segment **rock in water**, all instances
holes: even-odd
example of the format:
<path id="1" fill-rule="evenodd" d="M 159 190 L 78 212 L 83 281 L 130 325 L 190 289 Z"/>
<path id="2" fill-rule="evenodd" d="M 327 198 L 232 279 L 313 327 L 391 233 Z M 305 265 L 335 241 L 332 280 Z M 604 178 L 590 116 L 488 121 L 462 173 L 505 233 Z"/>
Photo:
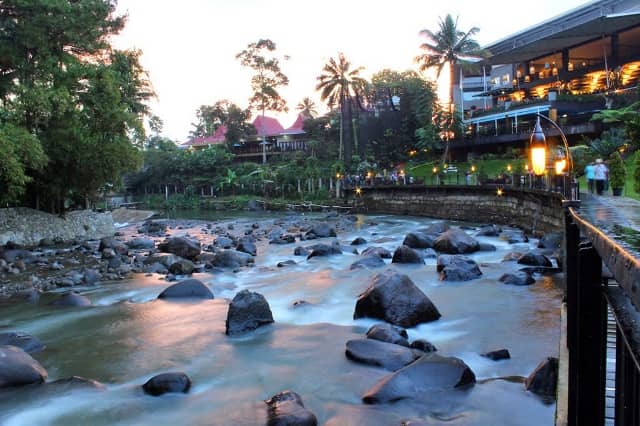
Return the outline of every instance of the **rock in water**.
<path id="1" fill-rule="evenodd" d="M 47 372 L 39 363 L 23 350 L 17 347 L 9 345 L 2 345 L 0 348 L 0 388 L 11 387 L 44 382 L 47 377 Z"/>
<path id="2" fill-rule="evenodd" d="M 92 306 L 92 303 L 87 297 L 83 296 L 76 292 L 70 292 L 58 299 L 49 304 L 55 306 L 78 307 L 85 307 Z"/>
<path id="3" fill-rule="evenodd" d="M 268 415 L 267 426 L 317 426 L 317 419 L 315 415 L 304 407 L 301 397 L 297 393 L 290 391 L 282 391 L 264 402 L 268 405 Z"/>
<path id="4" fill-rule="evenodd" d="M 370 327 L 366 334 L 367 338 L 409 347 L 408 336 L 406 330 L 393 326 L 387 323 L 379 323 Z"/>
<path id="5" fill-rule="evenodd" d="M 173 372 L 169 373 L 165 373 L 157 375 L 148 380 L 142 387 L 145 393 L 154 396 L 159 396 L 168 393 L 187 393 L 191 386 L 191 380 L 185 373 L 179 372 Z"/>
<path id="6" fill-rule="evenodd" d="M 386 249 L 382 247 L 378 247 L 372 246 L 364 250 L 361 254 L 363 257 L 374 256 L 374 255 L 384 259 L 390 259 L 392 258 L 392 254 Z"/>
<path id="7" fill-rule="evenodd" d="M 457 228 L 451 228 L 439 236 L 433 243 L 433 247 L 437 251 L 449 254 L 462 254 L 474 252 L 479 249 L 479 242 L 462 230 Z"/>
<path id="8" fill-rule="evenodd" d="M 553 266 L 551 261 L 545 256 L 541 254 L 532 252 L 529 252 L 522 255 L 517 261 L 518 264 L 522 264 L 526 265 L 535 266 L 549 267 Z"/>
<path id="9" fill-rule="evenodd" d="M 519 271 L 512 273 L 505 273 L 498 279 L 505 284 L 511 285 L 522 286 L 530 285 L 535 283 L 535 279 L 528 273 L 523 271 Z"/>
<path id="10" fill-rule="evenodd" d="M 320 238 L 333 237 L 337 236 L 335 229 L 331 227 L 326 223 L 318 223 L 313 226 L 304 236 L 308 239 Z"/>
<path id="11" fill-rule="evenodd" d="M 448 255 L 444 254 L 437 257 L 437 270 L 440 274 L 440 280 L 445 281 L 468 281 L 480 277 L 482 273 L 476 262 L 467 256 L 461 255 Z"/>
<path id="12" fill-rule="evenodd" d="M 411 327 L 421 323 L 429 322 L 439 319 L 441 315 L 429 298 L 419 289 L 415 285 L 407 275 L 399 273 L 393 270 L 387 270 L 375 276 L 371 285 L 359 297 L 356 303 L 354 314 L 354 319 L 366 317 L 381 319 L 394 325 L 405 327 Z"/>
<path id="13" fill-rule="evenodd" d="M 5 333 L 0 333 L 0 345 L 9 345 L 17 347 L 23 350 L 28 353 L 33 353 L 38 352 L 44 350 L 45 347 L 39 339 L 31 335 L 26 333 L 16 332 L 7 332 Z"/>
<path id="14" fill-rule="evenodd" d="M 372 255 L 363 258 L 355 262 L 350 265 L 350 270 L 362 268 L 370 269 L 373 268 L 383 267 L 386 265 L 383 259 L 378 256 Z"/>
<path id="15" fill-rule="evenodd" d="M 414 249 L 416 248 L 421 249 L 428 248 L 432 248 L 434 244 L 434 239 L 432 236 L 418 232 L 409 232 L 405 237 L 402 244 Z"/>
<path id="16" fill-rule="evenodd" d="M 236 294 L 229 306 L 226 322 L 226 329 L 225 333 L 228 335 L 233 335 L 253 330 L 261 326 L 269 324 L 274 322 L 271 310 L 268 303 L 262 294 L 243 290 Z"/>
<path id="17" fill-rule="evenodd" d="M 405 245 L 402 245 L 396 249 L 393 255 L 392 263 L 409 263 L 424 264 L 423 258 L 419 255 L 417 251 Z"/>
<path id="18" fill-rule="evenodd" d="M 378 366 L 391 371 L 395 371 L 412 362 L 420 356 L 407 347 L 381 341 L 370 339 L 355 339 L 347 341 L 345 354 L 347 358 L 353 361 L 369 365 Z"/>
<path id="19" fill-rule="evenodd" d="M 183 298 L 214 299 L 214 296 L 210 289 L 203 283 L 196 279 L 187 279 L 173 285 L 165 289 L 158 297 L 160 299 Z"/>
<path id="20" fill-rule="evenodd" d="M 172 237 L 157 245 L 158 249 L 162 252 L 175 254 L 176 255 L 188 259 L 193 260 L 201 253 L 201 246 L 199 241 L 192 240 L 185 237 Z"/>
<path id="21" fill-rule="evenodd" d="M 510 354 L 508 350 L 506 349 L 500 349 L 481 354 L 481 356 L 488 358 L 494 361 L 496 361 L 506 359 L 510 359 Z"/>
<path id="22" fill-rule="evenodd" d="M 425 398 L 433 397 L 433 393 L 452 391 L 458 388 L 463 388 L 475 384 L 475 373 L 461 360 L 454 357 L 445 357 L 431 353 L 423 356 L 407 366 L 383 378 L 361 397 L 364 403 L 369 404 L 387 403 L 404 399 L 418 400 Z"/>
<path id="23" fill-rule="evenodd" d="M 556 390 L 558 378 L 558 358 L 552 357 L 548 357 L 539 364 L 536 368 L 525 380 L 525 388 L 530 391 L 545 398 L 553 399 L 556 395 Z"/>

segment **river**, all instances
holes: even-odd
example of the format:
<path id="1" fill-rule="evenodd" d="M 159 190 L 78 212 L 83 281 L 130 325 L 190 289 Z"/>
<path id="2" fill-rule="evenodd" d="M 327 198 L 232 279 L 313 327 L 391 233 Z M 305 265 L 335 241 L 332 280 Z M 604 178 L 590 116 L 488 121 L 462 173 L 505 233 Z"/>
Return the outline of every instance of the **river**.
<path id="1" fill-rule="evenodd" d="M 142 424 L 165 425 L 238 425 L 265 424 L 264 400 L 286 388 L 297 392 L 322 425 L 399 425 L 403 419 L 421 419 L 426 424 L 477 425 L 553 425 L 555 404 L 545 404 L 518 381 L 485 379 L 528 375 L 546 356 L 558 356 L 560 293 L 553 278 L 536 276 L 536 284 L 524 287 L 504 285 L 498 279 L 502 273 L 516 270 L 522 265 L 501 261 L 506 253 L 534 248 L 537 240 L 513 245 L 494 237 L 477 237 L 482 242 L 493 244 L 498 250 L 471 254 L 483 270 L 482 278 L 466 282 L 439 282 L 434 259 L 426 259 L 426 265 L 388 265 L 409 276 L 439 309 L 442 319 L 408 329 L 410 340 L 424 338 L 435 344 L 440 355 L 460 357 L 473 369 L 479 382 L 469 390 L 459 391 L 455 398 L 419 404 L 408 402 L 367 406 L 360 401 L 363 394 L 389 371 L 355 363 L 345 357 L 345 341 L 361 337 L 376 320 L 352 320 L 356 298 L 367 287 L 377 270 L 349 270 L 358 256 L 352 253 L 308 259 L 293 256 L 294 247 L 301 244 L 271 245 L 259 240 L 255 266 L 234 272 L 193 274 L 211 287 L 216 299 L 204 301 L 156 300 L 159 293 L 169 285 L 160 275 L 137 275 L 127 280 L 78 289 L 95 304 L 89 308 L 57 309 L 46 304 L 58 295 L 45 293 L 37 305 L 17 304 L 0 306 L 0 331 L 23 331 L 39 337 L 48 347 L 34 356 L 49 372 L 49 381 L 74 375 L 94 379 L 107 385 L 105 391 L 80 390 L 44 392 L 36 386 L 0 392 L 0 425 L 119 425 Z M 392 251 L 400 245 L 406 233 L 434 222 L 425 218 L 382 216 L 358 216 L 355 229 L 338 235 L 340 243 L 347 245 L 357 236 Z M 263 294 L 269 303 L 276 323 L 244 336 L 231 338 L 224 334 L 228 301 L 243 288 Z M 145 396 L 139 386 L 154 375 L 169 371 L 183 371 L 194 381 L 189 395 Z M 479 355 L 483 352 L 507 347 L 512 359 L 495 362 Z M 248 227 L 258 219 L 249 217 L 215 221 L 217 227 L 233 223 L 236 230 Z M 297 265 L 277 269 L 277 262 L 296 259 Z M 173 234 L 197 233 L 200 227 L 173 230 Z M 296 300 L 307 300 L 308 305 L 293 309 Z M 263 224 L 274 220 L 261 218 Z"/>

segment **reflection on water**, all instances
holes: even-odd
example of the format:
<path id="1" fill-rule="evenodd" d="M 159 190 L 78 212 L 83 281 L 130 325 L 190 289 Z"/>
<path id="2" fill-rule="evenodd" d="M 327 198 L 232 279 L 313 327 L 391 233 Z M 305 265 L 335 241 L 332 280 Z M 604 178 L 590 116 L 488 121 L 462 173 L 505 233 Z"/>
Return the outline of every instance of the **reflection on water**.
<path id="1" fill-rule="evenodd" d="M 214 291 L 215 300 L 175 302 L 155 299 L 168 284 L 158 276 L 137 276 L 130 280 L 83 289 L 95 306 L 81 309 L 54 309 L 45 305 L 55 296 L 46 294 L 39 305 L 13 305 L 0 308 L 1 330 L 18 330 L 37 335 L 48 348 L 35 356 L 47 369 L 51 380 L 78 374 L 108 384 L 105 392 L 46 393 L 36 386 L 0 393 L 0 423 L 4 425 L 219 424 L 265 424 L 263 400 L 284 389 L 296 390 L 323 425 L 378 425 L 399 424 L 404 419 L 422 419 L 429 424 L 478 425 L 553 425 L 554 406 L 546 406 L 535 396 L 524 391 L 523 384 L 491 379 L 463 392 L 417 404 L 409 401 L 377 406 L 362 405 L 361 395 L 388 372 L 348 361 L 344 354 L 346 340 L 362 337 L 374 319 L 352 320 L 356 297 L 369 285 L 374 271 L 348 269 L 358 256 L 351 254 L 309 259 L 292 256 L 295 245 L 275 246 L 260 241 L 255 267 L 238 271 L 196 275 Z M 408 329 L 410 340 L 424 338 L 434 343 L 442 355 L 460 357 L 473 369 L 478 379 L 528 375 L 544 357 L 557 355 L 561 292 L 555 287 L 554 277 L 538 278 L 537 284 L 527 287 L 506 286 L 497 280 L 502 273 L 519 269 L 515 262 L 500 262 L 514 247 L 496 238 L 482 237 L 480 241 L 496 245 L 497 251 L 472 254 L 482 265 L 483 277 L 468 283 L 441 283 L 435 271 L 435 259 L 427 259 L 427 265 L 394 265 L 396 269 L 406 274 L 432 299 L 442 314 L 441 320 Z M 229 299 L 243 289 L 261 292 L 269 301 L 276 323 L 244 336 L 229 338 L 223 333 Z M 399 245 L 407 232 L 428 225 L 428 219 L 405 217 L 359 217 L 360 228 L 340 235 L 339 241 L 347 246 L 357 235 L 391 251 Z M 189 395 L 166 395 L 157 399 L 143 394 L 139 386 L 153 375 L 168 371 L 183 371 L 190 376 L 194 384 Z M 500 348 L 508 348 L 513 359 L 494 363 L 478 354 Z M 294 258 L 298 264 L 283 268 L 274 267 L 278 262 Z M 256 219 L 248 218 L 234 222 L 237 230 Z M 518 251 L 536 246 L 534 242 L 516 247 Z M 293 308 L 296 300 L 308 301 L 304 306 Z"/>

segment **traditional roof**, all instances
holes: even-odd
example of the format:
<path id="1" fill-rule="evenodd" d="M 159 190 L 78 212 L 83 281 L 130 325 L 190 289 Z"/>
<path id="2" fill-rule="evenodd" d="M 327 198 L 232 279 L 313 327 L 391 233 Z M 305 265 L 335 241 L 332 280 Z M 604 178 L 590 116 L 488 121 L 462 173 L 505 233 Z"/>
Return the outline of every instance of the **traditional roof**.
<path id="1" fill-rule="evenodd" d="M 284 129 L 277 119 L 270 117 L 259 115 L 254 120 L 253 124 L 257 132 L 257 136 L 261 137 L 264 136 L 277 136 L 281 134 L 284 130 Z"/>
<path id="2" fill-rule="evenodd" d="M 181 144 L 180 147 L 186 148 L 193 147 L 198 147 L 211 145 L 220 144 L 225 142 L 225 135 L 227 130 L 226 126 L 222 125 L 215 131 L 213 135 L 191 139 Z"/>
<path id="3" fill-rule="evenodd" d="M 303 128 L 303 126 L 305 119 L 304 115 L 301 112 L 297 117 L 294 123 L 288 128 L 284 130 L 283 130 L 281 134 L 286 135 L 304 134 L 305 132 Z"/>

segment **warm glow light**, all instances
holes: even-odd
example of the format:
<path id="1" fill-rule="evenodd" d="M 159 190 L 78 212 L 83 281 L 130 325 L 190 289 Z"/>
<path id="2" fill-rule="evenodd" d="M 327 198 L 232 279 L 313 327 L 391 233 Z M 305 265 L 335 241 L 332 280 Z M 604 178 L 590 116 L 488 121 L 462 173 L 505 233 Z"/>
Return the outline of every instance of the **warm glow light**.
<path id="1" fill-rule="evenodd" d="M 502 188 L 498 188 L 497 191 L 497 196 L 502 196 L 503 194 L 503 190 Z"/>
<path id="2" fill-rule="evenodd" d="M 337 179 L 339 179 L 341 175 L 339 174 L 341 173 L 337 173 L 336 176 Z"/>
<path id="3" fill-rule="evenodd" d="M 360 187 L 356 187 L 355 192 L 357 195 L 361 195 L 361 194 L 362 191 Z"/>
<path id="4" fill-rule="evenodd" d="M 512 167 L 509 163 L 507 166 L 507 170 L 510 172 L 512 171 Z"/>
<path id="5" fill-rule="evenodd" d="M 536 175 L 541 175 L 544 173 L 546 165 L 546 151 L 545 147 L 541 146 L 535 146 L 531 148 L 531 159 L 533 171 Z"/>
<path id="6" fill-rule="evenodd" d="M 432 171 L 433 171 L 434 174 L 437 173 L 438 169 L 437 167 L 433 167 Z"/>
<path id="7" fill-rule="evenodd" d="M 471 166 L 471 171 L 474 172 L 475 172 L 476 169 L 474 165 Z"/>
<path id="8" fill-rule="evenodd" d="M 561 175 L 566 167 L 566 161 L 567 160 L 563 159 L 555 162 L 555 171 L 557 175 Z"/>

